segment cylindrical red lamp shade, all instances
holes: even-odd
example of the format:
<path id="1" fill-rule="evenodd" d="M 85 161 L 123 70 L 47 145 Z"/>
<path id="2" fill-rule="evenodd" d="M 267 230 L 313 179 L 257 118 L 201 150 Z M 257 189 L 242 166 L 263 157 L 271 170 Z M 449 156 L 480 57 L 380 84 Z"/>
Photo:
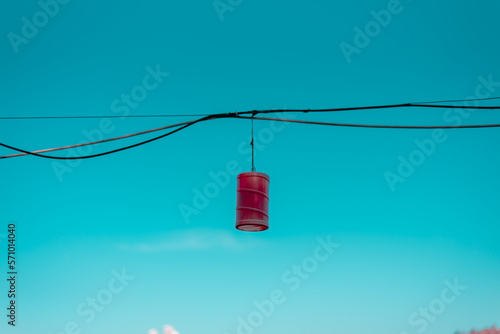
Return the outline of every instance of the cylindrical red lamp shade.
<path id="1" fill-rule="evenodd" d="M 236 219 L 236 229 L 249 232 L 255 232 L 267 230 L 269 227 L 268 221 L 269 221 L 268 209 L 269 201 L 269 184 L 270 180 L 269 176 L 263 173 L 255 172 L 246 172 L 238 175 L 237 180 L 237 196 Z"/>

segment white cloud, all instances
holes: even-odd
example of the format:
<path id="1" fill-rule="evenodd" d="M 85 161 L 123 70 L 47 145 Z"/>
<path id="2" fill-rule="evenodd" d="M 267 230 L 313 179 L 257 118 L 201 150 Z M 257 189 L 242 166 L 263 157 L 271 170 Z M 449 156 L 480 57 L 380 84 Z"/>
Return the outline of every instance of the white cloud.
<path id="1" fill-rule="evenodd" d="M 229 230 L 194 228 L 168 233 L 158 237 L 151 238 L 151 240 L 145 240 L 138 243 L 123 243 L 118 245 L 119 250 L 146 253 L 154 253 L 171 251 L 198 250 L 225 249 L 236 251 L 244 250 L 262 246 L 266 244 L 264 240 L 254 234 L 250 235 L 246 235 L 239 232 L 234 232 Z"/>
<path id="2" fill-rule="evenodd" d="M 165 325 L 163 328 L 163 334 L 179 334 L 179 332 L 175 330 L 172 326 L 168 325 Z M 150 329 L 148 332 L 148 334 L 158 334 L 158 331 L 155 329 Z"/>
<path id="3" fill-rule="evenodd" d="M 178 334 L 180 333 L 176 331 L 173 327 L 169 325 L 165 325 L 163 328 L 163 334 Z"/>

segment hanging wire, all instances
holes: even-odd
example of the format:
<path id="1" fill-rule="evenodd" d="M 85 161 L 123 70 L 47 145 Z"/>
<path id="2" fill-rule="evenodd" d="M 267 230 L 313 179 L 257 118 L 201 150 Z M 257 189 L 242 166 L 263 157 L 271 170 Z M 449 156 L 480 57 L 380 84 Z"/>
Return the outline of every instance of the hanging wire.
<path id="1" fill-rule="evenodd" d="M 157 115 L 111 115 L 103 116 L 105 115 L 87 116 L 12 116 L 0 117 L 0 120 L 36 120 L 45 119 L 49 120 L 60 119 L 93 119 L 114 118 L 118 118 L 122 119 L 129 118 L 161 118 L 184 117 L 200 117 L 209 116 L 209 114 L 192 114 L 180 115 L 182 114 L 174 115 L 172 114 L 168 115 L 162 114 Z"/>
<path id="2" fill-rule="evenodd" d="M 182 127 L 154 138 L 131 145 L 113 150 L 97 154 L 85 156 L 64 157 L 44 155 L 37 153 L 38 151 L 32 152 L 1 143 L 0 146 L 23 153 L 9 156 L 0 156 L 0 159 L 25 155 L 31 155 L 48 159 L 67 160 L 71 160 L 92 158 L 106 155 L 129 149 L 135 147 L 163 138 L 180 131 L 196 123 L 223 118 L 229 118 L 252 119 L 252 170 L 255 170 L 254 162 L 253 123 L 253 119 L 308 124 L 348 127 L 378 128 L 397 129 L 454 129 L 477 128 L 493 128 L 500 127 L 500 124 L 485 124 L 473 125 L 445 126 L 436 125 L 426 126 L 404 125 L 382 125 L 360 124 L 338 123 L 307 121 L 284 119 L 280 118 L 254 117 L 258 114 L 267 114 L 281 112 L 300 112 L 304 113 L 323 112 L 351 111 L 356 110 L 381 109 L 409 107 L 434 108 L 464 109 L 475 110 L 495 110 L 500 109 L 500 106 L 474 106 L 436 105 L 420 104 L 412 103 L 372 106 L 323 109 L 295 109 L 273 110 L 260 110 L 246 111 L 238 113 L 223 113 L 208 115 L 199 119 L 166 127 L 141 132 L 120 137 L 113 138 L 101 141 L 43 150 L 40 152 L 45 152 L 96 144 L 114 140 L 126 138 L 171 127 L 183 125 Z M 252 115 L 250 117 L 240 115 Z M 487 100 L 485 99 L 475 99 L 478 100 Z M 426 103 L 434 103 L 432 102 L 423 102 Z"/>
<path id="3" fill-rule="evenodd" d="M 195 121 L 189 122 L 181 127 L 162 135 L 152 138 L 148 140 L 131 145 L 102 153 L 84 156 L 64 157 L 54 156 L 50 156 L 42 154 L 36 153 L 21 149 L 17 148 L 1 143 L 0 142 L 0 146 L 1 146 L 20 152 L 27 154 L 32 155 L 43 158 L 61 160 L 73 160 L 93 158 L 102 156 L 114 153 L 132 148 L 146 144 L 168 136 L 173 134 L 197 123 L 200 122 L 215 118 L 223 118 L 227 116 L 223 115 L 218 115 L 217 117 L 211 116 L 204 117 Z M 6 157 L 0 157 L 1 159 Z"/>
<path id="4" fill-rule="evenodd" d="M 499 97 L 477 98 L 472 99 L 454 100 L 431 101 L 395 104 L 388 105 L 370 106 L 341 108 L 319 109 L 294 109 L 247 111 L 238 113 L 241 114 L 263 113 L 284 112 L 325 112 L 348 111 L 376 109 L 381 109 L 407 107 L 438 108 L 444 108 L 467 109 L 475 110 L 488 109 L 500 109 L 500 106 L 473 106 L 441 105 L 432 105 L 436 103 L 457 102 L 480 101 L 493 100 L 500 99 L 500 95 Z M 0 117 L 0 120 L 24 120 L 47 119 L 74 119 L 97 118 L 156 118 L 179 117 L 203 117 L 210 116 L 210 114 L 188 114 L 184 115 L 180 114 L 160 114 L 156 115 L 130 115 L 126 116 L 110 115 L 82 116 L 6 116 Z"/>
<path id="5" fill-rule="evenodd" d="M 253 117 L 253 119 L 258 120 L 274 121 L 283 122 L 306 124 L 321 125 L 327 126 L 350 127 L 372 128 L 387 129 L 460 129 L 483 128 L 496 128 L 500 127 L 500 124 L 489 124 L 467 125 L 449 125 L 451 126 L 443 125 L 417 126 L 411 125 L 385 125 L 363 124 L 343 123 L 325 122 L 309 121 L 288 119 L 267 117 Z M 252 117 L 244 116 L 237 116 L 236 118 L 249 119 Z"/>
<path id="6" fill-rule="evenodd" d="M 98 141 L 78 144 L 60 147 L 33 151 L 30 153 L 43 153 L 69 149 L 86 146 L 104 143 L 123 139 L 146 134 L 180 126 L 196 122 L 195 120 L 186 122 L 175 124 L 154 129 L 144 131 L 132 134 L 111 138 Z M 0 159 L 10 158 L 22 156 L 31 154 L 29 153 L 19 153 L 5 156 L 0 156 Z"/>
<path id="7" fill-rule="evenodd" d="M 355 124 L 343 123 L 321 122 L 297 120 L 265 117 L 254 117 L 242 116 L 236 114 L 226 114 L 225 117 L 207 117 L 190 122 L 175 130 L 165 134 L 139 143 L 114 150 L 94 155 L 75 157 L 58 157 L 39 154 L 40 150 L 32 152 L 1 143 L 1 146 L 23 153 L 7 156 L 0 156 L 0 159 L 30 155 L 50 159 L 67 160 L 86 159 L 105 155 L 121 151 L 142 145 L 168 136 L 196 123 L 221 118 L 230 118 L 243 119 L 258 120 L 262 120 L 284 122 L 319 125 L 345 127 L 377 128 L 392 129 L 455 129 L 478 128 L 499 128 L 500 124 L 458 125 L 460 126 L 433 126 L 389 125 Z M 84 143 L 70 146 L 41 150 L 41 152 L 46 152 L 97 144 L 102 142 L 121 139 L 139 135 L 147 132 L 151 132 L 175 126 L 179 126 L 179 124 L 166 127 L 109 139 L 103 141 Z M 254 168 L 253 134 L 252 136 L 252 171 Z"/>
<path id="8" fill-rule="evenodd" d="M 500 97 L 491 97 L 489 98 L 477 98 L 461 100 L 443 100 L 439 101 L 423 102 L 413 102 L 416 104 L 425 104 L 440 103 L 465 102 L 476 101 L 495 100 L 500 99 Z"/>

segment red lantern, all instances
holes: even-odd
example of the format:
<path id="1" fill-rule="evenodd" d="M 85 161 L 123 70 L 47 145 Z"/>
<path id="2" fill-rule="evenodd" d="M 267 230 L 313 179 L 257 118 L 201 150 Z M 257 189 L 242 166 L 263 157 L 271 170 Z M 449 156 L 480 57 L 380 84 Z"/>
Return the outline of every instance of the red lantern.
<path id="1" fill-rule="evenodd" d="M 238 175 L 237 180 L 237 196 L 236 219 L 236 227 L 238 230 L 250 232 L 255 232 L 267 230 L 269 227 L 268 223 L 269 219 L 268 211 L 269 199 L 269 184 L 270 180 L 269 176 L 263 173 L 255 172 L 246 172 Z"/>

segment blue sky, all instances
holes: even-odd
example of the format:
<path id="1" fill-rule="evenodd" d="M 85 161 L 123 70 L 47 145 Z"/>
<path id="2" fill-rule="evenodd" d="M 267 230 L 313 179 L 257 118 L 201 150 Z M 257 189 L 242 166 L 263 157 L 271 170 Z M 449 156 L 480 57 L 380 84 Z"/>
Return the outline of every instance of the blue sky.
<path id="1" fill-rule="evenodd" d="M 7 281 L 1 279 L 2 333 L 114 333 L 139 334 L 171 323 L 181 334 L 360 333 L 451 333 L 500 324 L 499 168 L 500 156 L 493 146 L 500 138 L 499 129 L 429 130 L 396 130 L 335 128 L 256 121 L 256 170 L 270 175 L 270 230 L 252 235 L 234 230 L 236 173 L 250 170 L 248 145 L 249 121 L 227 119 L 198 124 L 165 139 L 118 154 L 68 164 L 32 157 L 0 160 L 0 233 L 5 233 L 10 222 L 17 223 L 18 291 L 18 322 L 15 330 L 5 323 Z M 500 96 L 498 2 L 484 1 L 479 4 L 451 1 L 352 1 L 348 2 L 222 1 L 64 2 L 10 1 L 1 2 L 0 116 L 199 114 L 259 109 L 316 108 Z M 35 150 L 124 135 L 194 118 L 181 117 L 168 119 L 0 120 L 0 142 L 21 148 Z M 285 115 L 298 119 L 381 124 L 475 124 L 499 121 L 496 112 L 401 109 L 321 115 Z M 91 154 L 137 142 L 137 138 L 91 148 Z M 196 204 L 197 192 L 205 196 L 209 185 L 218 183 L 216 193 Z M 183 216 L 181 207 L 191 206 L 196 213 Z M 5 252 L 6 240 L 0 235 L 1 249 Z M 0 155 L 14 153 L 1 148 Z"/>

